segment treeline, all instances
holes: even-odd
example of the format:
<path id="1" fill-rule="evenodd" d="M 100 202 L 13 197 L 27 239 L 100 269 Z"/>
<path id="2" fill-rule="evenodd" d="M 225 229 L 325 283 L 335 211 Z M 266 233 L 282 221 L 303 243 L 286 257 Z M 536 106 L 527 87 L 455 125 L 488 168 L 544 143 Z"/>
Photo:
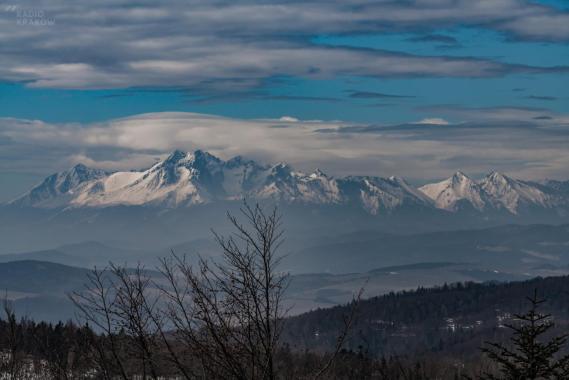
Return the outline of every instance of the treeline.
<path id="1" fill-rule="evenodd" d="M 19 319 L 11 308 L 9 302 L 5 301 L 3 315 L 0 319 L 0 378 L 8 380 L 24 379 L 79 379 L 92 372 L 94 368 L 93 353 L 92 349 L 96 340 L 105 338 L 94 333 L 92 329 L 87 326 L 78 326 L 71 322 L 54 324 L 42 322 L 37 322 L 24 318 Z"/>
<path id="2" fill-rule="evenodd" d="M 528 300 L 524 296 L 511 304 L 522 302 L 527 313 L 513 315 L 509 318 L 511 325 L 505 320 L 498 339 L 489 343 L 483 340 L 468 349 L 467 355 L 458 351 L 440 348 L 418 351 L 413 354 L 404 350 L 400 354 L 376 355 L 362 345 L 355 348 L 342 348 L 335 352 L 333 344 L 325 348 L 325 352 L 314 349 L 301 349 L 285 343 L 279 346 L 274 355 L 274 379 L 313 379 L 324 368 L 325 379 L 376 379 L 380 380 L 473 379 L 565 379 L 569 374 L 569 361 L 560 354 L 565 348 L 566 335 L 559 335 L 566 320 L 541 313 L 558 305 L 563 310 L 564 303 Z M 136 379 L 144 374 L 148 379 L 211 378 L 201 372 L 203 364 L 195 353 L 185 351 L 183 347 L 168 347 L 157 339 L 145 338 L 157 344 L 151 347 L 154 374 L 151 374 L 138 337 L 124 329 L 110 335 L 97 333 L 87 325 L 79 326 L 72 322 L 52 324 L 17 318 L 9 303 L 4 304 L 4 317 L 0 319 L 0 379 Z M 561 357 L 564 362 L 551 376 L 519 377 L 518 368 L 514 368 L 511 376 L 484 377 L 486 373 L 500 373 L 500 360 L 507 363 L 513 353 L 524 351 L 511 349 L 512 327 L 515 335 L 526 334 L 519 342 L 535 345 L 538 349 L 531 348 L 526 351 L 540 353 L 544 358 L 534 359 L 540 366 L 523 363 L 527 371 L 546 371 L 542 363 L 556 363 L 554 357 Z M 525 283 L 476 285 L 472 284 L 459 284 L 415 292 L 408 292 L 362 301 L 362 305 L 375 302 L 382 298 L 402 297 L 420 301 L 427 294 L 450 294 L 463 291 L 510 289 L 539 289 L 541 285 L 551 290 L 563 288 L 566 277 L 533 280 Z M 169 350 L 175 350 L 180 363 L 174 363 Z M 181 377 L 179 365 L 183 365 L 187 371 L 187 377 Z M 347 346 L 352 344 L 357 331 L 353 330 Z M 286 332 L 295 325 L 286 321 Z M 509 355 L 499 356 L 504 350 L 509 350 Z M 177 344 L 173 334 L 170 344 Z M 303 316 L 289 320 L 298 322 Z M 353 322 L 355 328 L 362 322 Z M 454 345 L 461 340 L 454 338 Z M 399 302 L 401 308 L 407 302 Z M 545 350 L 548 343 L 552 348 Z M 229 375 L 228 379 L 239 377 Z"/>
<path id="3" fill-rule="evenodd" d="M 444 327 L 445 335 L 450 338 L 442 345 L 410 351 L 406 350 L 383 355 L 372 352 L 362 344 L 352 347 L 359 338 L 363 341 L 362 316 L 372 312 L 369 306 L 388 298 L 395 316 L 415 303 L 420 309 L 433 295 L 448 308 L 454 303 L 467 301 L 467 297 L 461 300 L 455 295 L 478 294 L 481 300 L 501 300 L 499 293 L 513 308 L 528 309 L 528 303 L 524 294 L 531 294 L 532 289 L 544 289 L 562 296 L 568 277 L 559 277 L 534 280 L 522 283 L 500 284 L 457 284 L 412 292 L 405 292 L 361 301 L 359 314 L 347 339 L 346 346 L 334 353 L 335 342 L 315 348 L 304 348 L 286 343 L 279 346 L 274 355 L 275 379 L 312 379 L 322 368 L 326 368 L 324 379 L 407 379 L 411 380 L 481 378 L 485 371 L 498 371 L 498 365 L 480 352 L 487 339 L 496 342 L 508 342 L 511 335 L 505 319 L 503 327 L 494 326 L 499 335 L 473 333 L 457 330 L 453 332 Z M 88 325 L 79 326 L 72 322 L 53 324 L 18 318 L 7 302 L 0 324 L 0 379 L 99 379 L 120 378 L 134 379 L 145 372 L 148 378 L 180 378 L 179 368 L 172 360 L 167 347 L 157 339 L 146 338 L 158 344 L 152 347 L 152 359 L 156 377 L 149 374 L 149 369 L 136 336 L 123 329 L 110 335 L 97 333 Z M 179 353 L 178 358 L 191 374 L 187 378 L 206 379 L 200 372 L 202 365 L 194 353 L 184 351 L 184 347 L 169 347 Z M 286 320 L 284 333 L 287 337 L 302 318 L 325 315 L 326 309 Z M 542 305 L 543 310 L 559 312 L 566 309 L 566 304 L 556 299 Z M 333 320 L 334 316 L 322 319 L 315 326 L 319 336 L 326 335 L 325 327 Z M 344 327 L 340 321 L 348 314 L 340 314 L 328 335 L 333 336 Z M 556 315 L 551 320 L 557 322 L 556 333 L 562 331 L 567 320 Z M 408 342 L 421 338 L 420 332 L 413 336 L 409 333 L 397 337 Z M 477 336 L 474 343 L 466 348 L 460 344 L 463 338 Z M 487 314 L 473 306 L 469 311 L 482 315 Z M 413 317 L 403 318 L 406 322 L 415 321 Z M 519 293 L 520 299 L 509 296 Z M 172 334 L 171 344 L 177 342 Z M 345 308 L 345 312 L 352 312 L 352 308 Z M 513 314 L 508 320 L 515 321 Z M 335 313 L 344 308 L 335 308 Z M 495 306 L 491 301 L 487 306 Z M 447 316 L 443 311 L 439 316 Z M 373 337 L 367 335 L 368 341 Z"/>
<path id="4" fill-rule="evenodd" d="M 0 322 L 0 378 L 5 380 L 94 379 L 122 379 L 121 370 L 112 364 L 113 360 L 107 358 L 107 365 L 111 365 L 103 373 L 98 347 L 107 347 L 111 344 L 108 336 L 96 334 L 87 326 L 78 326 L 72 322 L 54 324 L 38 323 L 24 319 L 19 320 L 11 326 L 5 319 Z M 348 380 L 357 379 L 374 379 L 387 380 L 408 379 L 412 380 L 442 378 L 452 372 L 458 373 L 456 363 L 451 359 L 428 357 L 416 361 L 402 358 L 374 358 L 367 352 L 360 350 L 340 350 L 323 378 Z M 295 352 L 285 345 L 275 355 L 276 366 L 275 379 L 312 379 L 316 373 L 332 359 L 331 354 L 321 354 L 309 351 Z M 120 332 L 113 339 L 118 348 L 120 358 L 128 379 L 137 379 L 145 370 L 140 367 L 141 361 L 135 349 L 136 343 L 133 338 Z M 165 379 L 182 379 L 175 365 L 167 359 L 167 349 L 155 347 L 156 353 L 160 358 L 155 361 L 157 371 L 156 378 Z M 211 379 L 199 374 L 200 364 L 186 362 L 187 368 L 195 372 L 190 378 L 199 379 Z M 152 375 L 147 374 L 147 378 L 152 379 Z"/>
<path id="5" fill-rule="evenodd" d="M 434 354 L 460 358 L 462 360 L 475 360 L 480 356 L 478 348 L 486 341 L 502 341 L 508 337 L 508 331 L 504 327 L 514 319 L 513 315 L 527 309 L 527 298 L 536 288 L 547 301 L 543 306 L 544 311 L 553 314 L 558 330 L 567 329 L 569 321 L 569 276 L 538 278 L 523 282 L 501 283 L 461 283 L 394 293 L 363 300 L 358 304 L 358 312 L 352 327 L 352 333 L 345 346 L 356 351 L 358 347 L 374 356 L 394 355 L 419 357 Z M 324 351 L 334 343 L 335 333 L 341 325 L 341 318 L 350 310 L 348 305 L 313 311 L 287 320 L 283 339 L 297 349 Z"/>
<path id="6" fill-rule="evenodd" d="M 118 367 L 112 365 L 103 372 L 98 347 L 109 347 L 110 337 L 94 333 L 89 326 L 78 326 L 72 322 L 54 324 L 38 323 L 25 319 L 16 320 L 14 324 L 5 318 L 0 321 L 0 378 L 7 380 L 92 379 L 123 378 Z M 323 379 L 349 380 L 356 379 L 402 380 L 451 379 L 455 378 L 454 374 L 474 372 L 474 366 L 466 369 L 457 367 L 457 362 L 450 358 L 425 357 L 419 360 L 406 359 L 401 357 L 377 358 L 362 350 L 342 350 L 338 352 Z M 324 354 L 308 351 L 297 352 L 285 345 L 275 354 L 276 368 L 275 379 L 312 379 L 316 373 L 331 361 L 332 353 Z M 140 367 L 141 361 L 133 347 L 137 346 L 133 338 L 122 332 L 113 337 L 128 379 L 137 379 L 145 370 Z M 156 353 L 161 359 L 156 358 L 157 378 L 164 379 L 182 379 L 178 370 L 167 358 L 166 347 L 156 348 Z M 193 365 L 186 363 L 195 372 L 191 379 L 210 379 L 199 374 L 200 364 L 196 361 Z M 113 360 L 107 359 L 107 365 L 112 364 Z M 147 378 L 154 378 L 147 374 Z"/>

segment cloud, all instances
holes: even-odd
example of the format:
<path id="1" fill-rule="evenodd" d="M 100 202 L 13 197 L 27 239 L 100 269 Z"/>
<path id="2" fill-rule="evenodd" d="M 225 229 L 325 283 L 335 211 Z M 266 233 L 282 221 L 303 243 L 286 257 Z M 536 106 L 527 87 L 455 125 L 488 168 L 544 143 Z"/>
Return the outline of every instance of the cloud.
<path id="1" fill-rule="evenodd" d="M 279 118 L 279 121 L 284 122 L 289 122 L 294 123 L 299 121 L 300 120 L 294 117 L 288 116 L 281 116 L 283 117 Z"/>
<path id="2" fill-rule="evenodd" d="M 563 41 L 567 41 L 569 34 L 569 13 L 565 11 L 557 13 L 540 13 L 512 19 L 500 24 L 500 29 L 510 33 L 517 38 L 529 40 Z"/>
<path id="3" fill-rule="evenodd" d="M 338 121 L 308 121 L 287 117 L 280 119 L 238 119 L 192 113 L 154 113 L 90 124 L 51 124 L 36 120 L 0 119 L 0 172 L 40 173 L 45 174 L 64 169 L 78 162 L 110 170 L 148 167 L 159 157 L 164 157 L 174 149 L 204 149 L 226 159 L 240 154 L 267 163 L 287 161 L 300 170 L 314 170 L 317 166 L 333 175 L 362 174 L 387 176 L 395 174 L 416 180 L 441 178 L 459 169 L 472 173 L 479 173 L 492 169 L 504 171 L 522 178 L 569 178 L 569 116 L 535 109 L 522 110 L 507 108 L 465 109 L 461 115 L 469 115 L 469 121 L 449 121 L 438 116 L 428 117 L 418 122 L 394 125 L 376 125 L 356 124 Z M 438 115 L 444 114 L 439 107 Z"/>
<path id="4" fill-rule="evenodd" d="M 230 101 L 237 102 L 250 99 L 252 100 L 279 101 L 298 101 L 321 102 L 331 102 L 335 103 L 341 101 L 341 99 L 332 97 L 315 96 L 291 95 L 279 95 L 269 94 L 263 91 L 256 89 L 251 91 L 242 91 L 234 93 L 229 93 L 210 95 L 195 99 L 193 98 L 191 102 L 205 104 L 226 101 Z"/>
<path id="5" fill-rule="evenodd" d="M 390 98 L 394 99 L 401 98 L 415 98 L 415 96 L 390 94 L 374 92 L 364 91 L 350 91 L 350 97 L 352 98 L 365 99 L 383 99 Z"/>
<path id="6" fill-rule="evenodd" d="M 341 74 L 374 77 L 457 77 L 480 78 L 497 77 L 513 73 L 554 73 L 568 71 L 565 67 L 544 68 L 502 63 L 483 59 L 436 56 L 415 56 L 403 53 L 336 47 L 310 47 L 290 42 L 268 46 L 252 43 L 247 46 L 221 41 L 203 41 L 204 46 L 179 46 L 173 50 L 183 52 L 165 59 L 149 60 L 144 58 L 128 62 L 123 61 L 112 67 L 81 63 L 72 64 L 52 62 L 40 63 L 28 63 L 24 65 L 7 65 L 0 69 L 0 77 L 10 80 L 26 80 L 31 87 L 50 87 L 76 89 L 116 88 L 136 86 L 148 86 L 181 85 L 198 90 L 225 92 L 240 91 L 260 86 L 265 79 L 277 74 L 316 79 L 330 78 Z M 162 52 L 141 51 L 136 54 L 163 54 Z M 115 59 L 122 60 L 120 52 Z"/>
<path id="7" fill-rule="evenodd" d="M 448 121 L 442 118 L 426 118 L 421 120 L 417 123 L 421 124 L 438 125 L 448 125 L 449 123 Z"/>
<path id="8" fill-rule="evenodd" d="M 449 45 L 457 45 L 459 44 L 457 40 L 453 37 L 444 35 L 436 34 L 428 34 L 426 35 L 418 36 L 407 39 L 408 41 L 413 42 L 428 42 L 439 43 Z"/>
<path id="9" fill-rule="evenodd" d="M 531 95 L 524 97 L 526 99 L 538 100 L 547 101 L 553 101 L 558 99 L 557 97 L 549 96 Z"/>
<path id="10" fill-rule="evenodd" d="M 447 104 L 449 105 L 435 105 L 418 107 L 417 111 L 442 114 L 449 117 L 463 121 L 469 121 L 473 120 L 480 121 L 509 122 L 514 123 L 518 122 L 522 123 L 538 117 L 549 116 L 552 122 L 563 124 L 569 123 L 569 118 L 565 115 L 555 113 L 546 108 L 536 107 L 506 106 L 482 107 L 467 107 L 460 105 Z"/>
<path id="11" fill-rule="evenodd" d="M 323 78 L 345 75 L 376 77 L 493 77 L 516 73 L 567 72 L 565 67 L 544 68 L 510 64 L 470 57 L 424 56 L 377 50 L 321 46 L 311 42 L 314 36 L 329 34 L 351 34 L 397 32 L 424 32 L 428 38 L 441 40 L 443 36 L 434 33 L 437 29 L 461 26 L 474 26 L 494 29 L 508 34 L 511 38 L 550 41 L 569 41 L 569 12 L 520 0 L 473 1 L 469 0 L 420 0 L 400 2 L 351 0 L 345 1 L 226 1 L 183 0 L 151 1 L 98 1 L 78 0 L 71 3 L 61 0 L 40 3 L 29 0 L 20 0 L 16 5 L 22 8 L 38 8 L 56 20 L 55 25 L 43 27 L 17 25 L 15 13 L 6 12 L 0 13 L 0 53 L 2 57 L 0 79 L 10 81 L 25 81 L 29 86 L 78 89 L 182 86 L 201 92 L 223 92 L 240 91 L 260 86 L 268 78 L 281 75 L 310 78 Z"/>

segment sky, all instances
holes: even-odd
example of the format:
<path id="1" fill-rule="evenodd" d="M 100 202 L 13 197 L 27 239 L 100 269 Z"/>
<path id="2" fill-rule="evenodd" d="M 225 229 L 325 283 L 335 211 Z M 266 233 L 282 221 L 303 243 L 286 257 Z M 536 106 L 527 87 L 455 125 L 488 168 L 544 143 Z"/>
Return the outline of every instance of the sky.
<path id="1" fill-rule="evenodd" d="M 0 0 L 0 202 L 14 198 L 47 175 L 79 163 L 110 170 L 143 168 L 175 149 L 204 149 L 226 159 L 239 154 L 266 162 L 286 161 L 302 171 L 318 168 L 330 174 L 401 175 L 415 184 L 446 177 L 459 169 L 476 178 L 494 169 L 525 179 L 569 179 L 569 4 L 566 0 L 410 0 L 404 1 L 316 0 L 294 1 L 266 0 L 177 0 L 156 2 L 151 0 L 51 1 Z"/>

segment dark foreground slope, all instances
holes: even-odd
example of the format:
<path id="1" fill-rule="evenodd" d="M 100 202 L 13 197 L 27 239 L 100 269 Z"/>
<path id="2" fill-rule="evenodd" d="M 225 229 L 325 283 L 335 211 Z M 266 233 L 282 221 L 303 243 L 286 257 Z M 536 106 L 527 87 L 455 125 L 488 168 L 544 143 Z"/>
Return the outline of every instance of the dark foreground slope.
<path id="1" fill-rule="evenodd" d="M 523 282 L 497 283 L 463 283 L 389 294 L 361 301 L 357 310 L 356 319 L 346 345 L 326 378 L 335 379 L 424 379 L 428 378 L 453 379 L 460 378 L 461 370 L 466 374 L 472 374 L 489 363 L 481 356 L 479 348 L 487 341 L 507 341 L 510 335 L 504 324 L 515 322 L 512 314 L 528 310 L 525 298 L 536 290 L 549 300 L 542 310 L 552 313 L 556 326 L 554 334 L 565 332 L 569 327 L 569 276 L 538 278 Z M 30 261 L 0 264 L 0 285 L 19 289 L 12 292 L 17 314 L 32 316 L 28 309 L 40 306 L 34 319 L 41 320 L 54 318 L 45 310 L 71 308 L 66 312 L 72 314 L 71 305 L 62 303 L 64 294 L 80 285 L 86 270 L 57 264 Z M 286 319 L 283 339 L 287 348 L 277 354 L 284 378 L 299 378 L 295 373 L 311 373 L 328 361 L 328 355 L 321 356 L 316 353 L 330 353 L 335 349 L 339 332 L 343 327 L 343 317 L 350 313 L 351 305 L 318 310 Z M 72 340 L 77 329 L 71 325 L 62 330 L 62 324 L 54 327 L 42 324 L 42 329 L 47 329 L 49 343 L 54 341 L 49 337 L 68 330 Z M 36 325 L 23 322 L 28 328 L 28 340 L 33 343 L 37 338 Z M 0 321 L 0 346 L 5 347 L 6 325 Z M 35 351 L 33 344 L 27 350 L 41 358 L 45 353 Z M 66 286 L 57 283 L 63 277 L 73 280 Z M 15 287 L 20 279 L 28 283 L 26 287 Z M 18 294 L 31 290 L 38 292 L 35 296 Z M 55 340 L 56 347 L 48 346 L 50 350 L 62 348 L 60 341 Z M 83 343 L 71 340 L 72 347 Z M 44 284 L 41 290 L 37 287 L 39 283 Z M 403 268 L 386 268 L 401 271 Z M 50 295 L 44 292 L 51 287 Z M 424 269 L 425 264 L 418 266 Z"/>
<path id="2" fill-rule="evenodd" d="M 542 310 L 552 313 L 559 332 L 569 327 L 569 276 L 540 278 L 522 282 L 477 284 L 473 283 L 446 285 L 434 288 L 394 293 L 361 301 L 358 307 L 356 320 L 347 347 L 356 351 L 363 350 L 375 355 L 410 355 L 414 357 L 436 353 L 467 359 L 480 356 L 479 347 L 486 341 L 500 341 L 509 337 L 509 332 L 503 325 L 513 321 L 513 314 L 525 311 L 528 306 L 526 296 L 532 295 L 535 290 L 548 300 Z M 344 316 L 349 314 L 351 305 L 313 311 L 287 320 L 284 337 L 291 346 L 298 349 L 327 350 L 334 346 L 338 332 L 342 329 Z"/>

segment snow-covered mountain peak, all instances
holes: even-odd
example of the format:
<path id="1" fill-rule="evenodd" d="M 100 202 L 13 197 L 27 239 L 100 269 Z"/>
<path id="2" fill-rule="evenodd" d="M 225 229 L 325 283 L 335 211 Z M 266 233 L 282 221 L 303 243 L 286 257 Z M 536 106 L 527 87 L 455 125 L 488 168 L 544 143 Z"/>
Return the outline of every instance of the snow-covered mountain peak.
<path id="1" fill-rule="evenodd" d="M 318 168 L 314 171 L 314 172 L 310 174 L 310 177 L 313 178 L 317 178 L 321 177 L 328 178 L 328 175 L 323 172 L 323 171 Z"/>
<path id="2" fill-rule="evenodd" d="M 398 176 L 390 176 L 387 180 L 391 186 L 400 188 L 406 192 L 412 194 L 419 199 L 426 202 L 430 203 L 430 198 L 410 184 L 403 178 Z"/>
<path id="3" fill-rule="evenodd" d="M 472 182 L 472 181 L 467 175 L 460 171 L 458 171 L 454 173 L 449 179 L 453 184 L 460 184 Z"/>
<path id="4" fill-rule="evenodd" d="M 69 170 L 72 171 L 79 172 L 84 171 L 89 171 L 90 169 L 85 165 L 81 163 L 78 163 Z M 94 170 L 96 170 L 95 168 Z"/>
<path id="5" fill-rule="evenodd" d="M 437 183 L 429 184 L 420 187 L 419 190 L 430 198 L 435 202 L 436 207 L 451 211 L 455 211 L 464 204 L 468 204 L 478 210 L 483 210 L 487 204 L 486 196 L 479 185 L 462 172 L 458 171 L 454 175 L 447 179 Z"/>
<path id="6" fill-rule="evenodd" d="M 206 164 L 204 165 L 214 164 L 218 164 L 222 163 L 222 160 L 208 152 L 203 151 L 198 149 L 198 150 L 193 151 L 195 152 L 191 155 L 193 158 L 193 162 L 197 165 Z"/>
<path id="7" fill-rule="evenodd" d="M 238 156 L 226 161 L 200 149 L 190 153 L 178 149 L 163 160 L 144 170 L 108 173 L 79 164 L 66 171 L 51 175 L 40 184 L 12 203 L 17 205 L 47 208 L 86 207 L 104 207 L 118 205 L 138 205 L 173 208 L 220 201 L 231 201 L 245 198 L 260 199 L 272 198 L 281 202 L 326 205 L 347 205 L 361 208 L 372 214 L 390 213 L 403 207 L 407 209 L 434 207 L 452 212 L 464 209 L 472 211 L 503 210 L 516 215 L 522 207 L 533 207 L 564 210 L 569 206 L 569 195 L 566 182 L 536 183 L 517 180 L 494 171 L 480 181 L 475 181 L 459 171 L 443 181 L 425 185 L 417 189 L 400 177 L 394 176 L 387 178 L 368 176 L 352 176 L 337 178 L 328 175 L 319 169 L 306 173 L 295 170 L 285 162 L 267 166 Z"/>
<path id="8" fill-rule="evenodd" d="M 281 162 L 269 168 L 269 176 L 274 179 L 278 179 L 283 180 L 291 178 L 293 175 L 293 168 L 289 165 L 285 163 Z"/>
<path id="9" fill-rule="evenodd" d="M 159 176 L 163 178 L 162 184 L 169 185 L 177 182 L 183 177 L 189 177 L 186 179 L 193 179 L 198 180 L 201 178 L 213 177 L 222 175 L 223 161 L 207 152 L 201 150 L 197 150 L 192 153 L 188 153 L 180 150 L 177 150 L 172 153 L 163 161 L 155 165 L 150 172 L 156 172 Z"/>
<path id="10" fill-rule="evenodd" d="M 71 198 L 77 189 L 92 181 L 95 181 L 108 175 L 104 170 L 90 168 L 81 163 L 76 165 L 69 170 L 54 174 L 49 176 L 38 185 L 28 192 L 11 203 L 29 206 L 36 205 L 40 206 L 50 202 L 54 198 L 58 199 L 57 205 L 64 204 Z"/>
<path id="11" fill-rule="evenodd" d="M 389 179 L 389 180 L 393 182 L 406 182 L 400 177 L 398 177 L 393 175 L 387 178 Z"/>
<path id="12" fill-rule="evenodd" d="M 480 182 L 482 188 L 494 201 L 497 207 L 501 207 L 505 208 L 514 214 L 518 213 L 520 207 L 531 207 L 535 206 L 544 207 L 552 207 L 555 201 L 551 195 L 544 192 L 540 185 L 536 183 L 527 182 L 514 179 L 500 173 L 493 171 Z"/>
<path id="13" fill-rule="evenodd" d="M 256 165 L 255 161 L 249 160 L 240 155 L 239 155 L 230 159 L 225 162 L 225 166 L 230 169 L 247 165 Z"/>
<path id="14" fill-rule="evenodd" d="M 69 170 L 65 172 L 61 173 L 60 179 L 64 177 L 69 179 L 73 178 L 79 181 L 85 181 L 94 178 L 98 178 L 107 174 L 105 171 L 98 169 L 90 168 L 85 165 L 81 163 L 78 163 Z"/>
<path id="15" fill-rule="evenodd" d="M 486 182 L 491 182 L 495 184 L 502 185 L 504 186 L 510 183 L 512 180 L 511 178 L 499 172 L 495 171 L 491 171 L 485 178 Z"/>
<path id="16" fill-rule="evenodd" d="M 184 166 L 189 168 L 200 169 L 215 167 L 219 166 L 223 161 L 207 152 L 200 150 L 195 150 L 192 154 L 181 150 L 174 150 L 165 160 L 158 164 L 160 166 Z"/>
<path id="17" fill-rule="evenodd" d="M 218 175 L 222 175 L 224 164 L 222 160 L 217 157 L 210 154 L 210 153 L 199 150 L 196 150 L 193 154 L 193 159 L 190 159 L 191 168 L 198 171 L 202 174 L 206 172 L 210 175 L 214 176 Z"/>
<path id="18" fill-rule="evenodd" d="M 171 153 L 159 164 L 166 165 L 188 165 L 199 166 L 203 164 L 207 164 L 212 162 L 217 163 L 223 162 L 219 158 L 205 151 L 198 149 L 191 153 L 181 150 L 175 150 Z"/>
<path id="19" fill-rule="evenodd" d="M 187 152 L 180 150 L 175 150 L 162 162 L 165 164 L 176 164 L 184 160 L 188 160 L 188 156 L 189 156 Z"/>

